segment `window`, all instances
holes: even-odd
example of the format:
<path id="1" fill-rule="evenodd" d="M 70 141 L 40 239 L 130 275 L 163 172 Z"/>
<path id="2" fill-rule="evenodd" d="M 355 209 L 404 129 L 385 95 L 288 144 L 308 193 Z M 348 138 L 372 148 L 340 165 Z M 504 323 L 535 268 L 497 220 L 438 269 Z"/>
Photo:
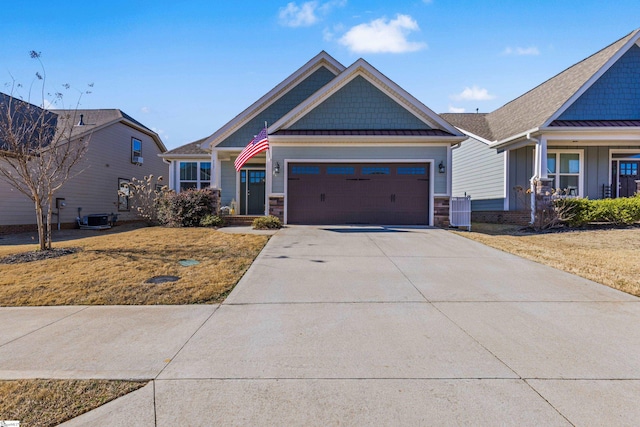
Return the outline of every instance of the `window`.
<path id="1" fill-rule="evenodd" d="M 397 174 L 400 175 L 426 175 L 426 168 L 424 167 L 398 167 L 397 170 Z"/>
<path id="2" fill-rule="evenodd" d="M 118 211 L 130 211 L 129 201 L 130 193 L 129 183 L 129 179 L 118 178 Z"/>
<path id="3" fill-rule="evenodd" d="M 179 167 L 180 173 L 179 188 L 181 192 L 189 189 L 202 189 L 210 187 L 211 181 L 211 162 L 203 162 L 191 161 L 189 162 L 180 162 Z"/>
<path id="4" fill-rule="evenodd" d="M 572 196 L 580 196 L 582 193 L 581 183 L 582 179 L 582 160 L 581 152 L 555 152 L 549 151 L 547 155 L 547 176 L 553 180 L 551 186 L 561 194 Z"/>
<path id="5" fill-rule="evenodd" d="M 131 142 L 131 162 L 134 163 L 140 163 L 140 160 L 139 160 L 142 156 L 142 144 L 140 140 L 132 137 Z"/>
<path id="6" fill-rule="evenodd" d="M 331 167 L 327 167 L 326 172 L 329 175 L 354 175 L 355 173 L 355 169 L 356 168 L 348 166 L 334 167 L 329 166 Z"/>
<path id="7" fill-rule="evenodd" d="M 292 169 L 292 174 L 297 175 L 316 175 L 320 174 L 320 168 L 317 166 L 293 166 Z"/>
<path id="8" fill-rule="evenodd" d="M 362 174 L 365 175 L 389 175 L 390 173 L 390 168 L 388 167 L 363 167 L 362 170 Z"/>

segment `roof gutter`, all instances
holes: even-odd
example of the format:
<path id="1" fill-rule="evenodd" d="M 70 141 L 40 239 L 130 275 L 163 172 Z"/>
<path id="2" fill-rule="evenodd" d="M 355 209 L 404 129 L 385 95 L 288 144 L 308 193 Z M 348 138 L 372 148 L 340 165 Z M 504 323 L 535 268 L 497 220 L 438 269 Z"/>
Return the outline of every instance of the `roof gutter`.
<path id="1" fill-rule="evenodd" d="M 536 127 L 502 140 L 498 141 L 494 141 L 491 145 L 492 148 L 498 149 L 502 149 L 514 143 L 521 138 L 525 138 L 525 140 L 531 140 L 530 135 L 536 133 L 540 131 L 540 127 Z"/>

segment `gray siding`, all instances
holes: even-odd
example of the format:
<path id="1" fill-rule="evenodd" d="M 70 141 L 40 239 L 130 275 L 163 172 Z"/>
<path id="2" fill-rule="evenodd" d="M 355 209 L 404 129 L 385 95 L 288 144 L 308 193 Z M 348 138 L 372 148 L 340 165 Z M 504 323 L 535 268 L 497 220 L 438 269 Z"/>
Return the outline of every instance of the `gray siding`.
<path id="1" fill-rule="evenodd" d="M 497 209 L 502 210 L 504 206 L 504 154 L 499 153 L 481 141 L 469 138 L 458 147 L 452 150 L 452 196 L 471 196 L 474 210 L 496 210 L 496 205 L 500 205 Z M 492 203 L 477 203 L 490 200 Z"/>
<path id="2" fill-rule="evenodd" d="M 497 199 L 476 200 L 472 199 L 471 203 L 471 207 L 472 211 L 504 211 L 504 198 L 499 198 Z"/>
<path id="3" fill-rule="evenodd" d="M 233 162 L 233 158 L 232 161 L 225 161 L 221 162 L 221 202 L 222 206 L 229 206 L 231 202 L 236 196 L 236 173 L 235 168 Z"/>
<path id="4" fill-rule="evenodd" d="M 429 129 L 431 128 L 360 75 L 358 76 L 343 87 L 291 126 L 290 129 L 306 130 L 311 129 L 352 129 Z"/>
<path id="5" fill-rule="evenodd" d="M 533 174 L 533 167 L 534 151 L 533 147 L 524 147 L 519 149 L 511 151 L 509 155 L 509 182 L 507 188 L 509 192 L 509 210 L 519 210 L 528 209 L 529 203 L 529 197 L 518 193 L 513 189 L 517 186 L 522 187 L 525 191 L 530 188 L 530 180 Z"/>
<path id="6" fill-rule="evenodd" d="M 290 147 L 274 146 L 272 152 L 272 163 L 279 162 L 284 169 L 285 159 L 292 161 L 296 159 L 317 160 L 325 159 L 332 160 L 371 160 L 382 159 L 386 160 L 401 159 L 433 159 L 435 167 L 442 161 L 447 165 L 447 146 L 419 147 L 344 147 L 317 146 L 313 147 Z M 447 174 L 439 174 L 436 168 L 434 187 L 436 193 L 447 194 L 446 181 Z M 273 177 L 273 193 L 284 193 L 284 172 Z"/>
<path id="7" fill-rule="evenodd" d="M 116 123 L 93 133 L 90 139 L 89 146 L 84 158 L 74 171 L 79 174 L 71 179 L 56 193 L 55 197 L 65 198 L 67 205 L 61 214 L 61 223 L 70 223 L 75 221 L 78 206 L 82 208 L 82 215 L 101 213 L 119 213 L 122 220 L 136 219 L 134 211 L 118 211 L 118 178 L 130 179 L 134 177 L 141 179 L 148 175 L 168 177 L 169 167 L 158 156 L 161 151 L 153 139 L 148 135 L 121 123 Z M 36 224 L 35 211 L 30 201 L 4 182 L 0 182 L 0 225 Z M 131 137 L 139 139 L 142 143 L 142 155 L 144 163 L 141 167 L 131 163 Z M 168 179 L 164 182 L 168 184 Z"/>
<path id="8" fill-rule="evenodd" d="M 217 145 L 219 147 L 245 147 L 260 130 L 264 127 L 265 120 L 269 126 L 274 123 L 334 78 L 336 77 L 331 71 L 324 67 L 321 67 L 287 93 L 277 100 L 231 135 Z"/>

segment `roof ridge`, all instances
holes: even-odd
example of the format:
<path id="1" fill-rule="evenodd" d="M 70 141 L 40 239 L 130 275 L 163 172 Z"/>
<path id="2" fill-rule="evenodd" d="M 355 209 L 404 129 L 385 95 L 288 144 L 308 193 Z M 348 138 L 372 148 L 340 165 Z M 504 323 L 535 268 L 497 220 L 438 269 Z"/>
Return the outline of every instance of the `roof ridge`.
<path id="1" fill-rule="evenodd" d="M 565 69 L 497 109 L 487 115 L 487 123 L 491 136 L 490 140 L 499 141 L 506 140 L 514 136 L 541 126 L 555 114 L 595 76 L 624 48 L 629 45 L 630 41 L 637 39 L 640 29 L 636 29 L 603 48 Z"/>
<path id="2" fill-rule="evenodd" d="M 597 51 L 585 58 L 577 62 L 561 71 L 517 97 L 513 99 L 497 109 L 488 114 L 490 114 L 503 108 L 514 102 L 552 80 L 563 74 L 575 69 L 575 67 L 580 65 L 609 48 L 626 38 L 630 38 L 636 33 L 640 30 L 640 28 L 633 31 L 618 39 L 601 49 Z M 622 48 L 621 46 L 613 52 L 611 56 L 612 56 Z"/>

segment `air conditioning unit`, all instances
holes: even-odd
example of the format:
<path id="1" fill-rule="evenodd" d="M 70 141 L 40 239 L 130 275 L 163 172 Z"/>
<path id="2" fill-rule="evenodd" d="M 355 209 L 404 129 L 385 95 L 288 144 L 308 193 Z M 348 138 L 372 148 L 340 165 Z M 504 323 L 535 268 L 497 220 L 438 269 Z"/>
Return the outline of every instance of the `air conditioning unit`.
<path id="1" fill-rule="evenodd" d="M 143 157 L 139 156 L 134 156 L 132 160 L 133 163 L 138 164 L 143 164 Z"/>

